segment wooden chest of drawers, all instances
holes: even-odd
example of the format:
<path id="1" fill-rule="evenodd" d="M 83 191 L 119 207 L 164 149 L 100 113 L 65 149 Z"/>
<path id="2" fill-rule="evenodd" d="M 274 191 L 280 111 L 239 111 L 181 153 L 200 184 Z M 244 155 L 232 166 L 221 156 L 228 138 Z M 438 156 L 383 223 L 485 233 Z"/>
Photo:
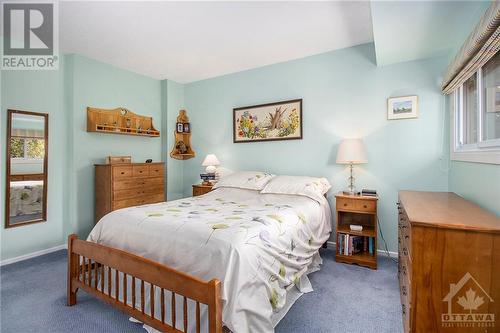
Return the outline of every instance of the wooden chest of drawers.
<path id="1" fill-rule="evenodd" d="M 500 218 L 453 193 L 443 192 L 420 192 L 402 191 L 399 195 L 399 230 L 398 234 L 399 256 L 398 267 L 404 331 L 409 332 L 498 332 L 500 325 L 500 310 Z"/>
<path id="2" fill-rule="evenodd" d="M 117 209 L 140 205 L 165 201 L 164 188 L 165 190 L 164 171 L 164 163 L 131 163 L 127 164 L 103 164 L 95 165 L 95 223 L 97 223 L 103 216 L 112 211 Z"/>

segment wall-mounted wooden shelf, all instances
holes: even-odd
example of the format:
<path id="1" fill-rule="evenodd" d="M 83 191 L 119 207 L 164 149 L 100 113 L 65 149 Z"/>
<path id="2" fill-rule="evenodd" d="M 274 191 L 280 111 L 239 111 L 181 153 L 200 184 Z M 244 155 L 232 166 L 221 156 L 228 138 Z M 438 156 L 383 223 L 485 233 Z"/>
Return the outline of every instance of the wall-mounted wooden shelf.
<path id="1" fill-rule="evenodd" d="M 178 132 L 176 128 L 174 131 L 174 145 L 170 154 L 172 158 L 180 160 L 186 160 L 195 157 L 195 153 L 191 146 L 191 131 L 187 132 Z M 184 124 L 189 123 L 189 119 L 186 114 L 186 110 L 180 110 L 177 119 L 177 124 Z M 183 149 L 179 148 L 183 145 Z M 190 128 L 190 124 L 188 127 Z"/>
<path id="2" fill-rule="evenodd" d="M 87 131 L 113 134 L 132 135 L 136 136 L 159 137 L 161 133 L 153 127 L 153 117 L 149 117 L 138 115 L 125 108 L 105 109 L 87 107 Z"/>

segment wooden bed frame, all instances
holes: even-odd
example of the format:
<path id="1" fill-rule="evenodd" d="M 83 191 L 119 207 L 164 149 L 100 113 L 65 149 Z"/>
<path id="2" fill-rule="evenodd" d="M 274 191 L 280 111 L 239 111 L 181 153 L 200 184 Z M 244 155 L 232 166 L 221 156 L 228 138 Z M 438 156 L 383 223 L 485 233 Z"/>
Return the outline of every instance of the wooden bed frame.
<path id="1" fill-rule="evenodd" d="M 222 333 L 222 306 L 220 292 L 220 281 L 216 279 L 206 282 L 158 263 L 121 250 L 78 239 L 76 235 L 72 233 L 68 238 L 68 263 L 67 304 L 71 306 L 76 304 L 76 296 L 79 288 L 148 325 L 162 332 L 175 333 L 187 332 L 188 322 L 187 298 L 196 302 L 196 332 L 200 332 L 200 303 L 208 305 L 208 333 Z M 183 323 L 184 331 L 176 328 L 176 294 L 183 296 Z M 165 322 L 165 292 L 171 292 L 171 326 Z M 155 288 L 160 289 L 161 304 L 160 319 L 154 317 L 155 309 Z M 149 314 L 145 309 L 145 296 L 148 291 L 151 302 Z M 130 279 L 131 283 L 131 295 L 127 295 L 127 283 Z M 115 287 L 112 286 L 112 271 L 115 271 Z M 136 279 L 140 280 L 140 287 L 136 292 Z M 120 276 L 120 272 L 124 278 L 120 287 Z M 145 290 L 145 283 L 149 284 L 149 290 Z M 120 288 L 122 288 L 122 299 L 120 299 Z M 136 306 L 139 300 L 140 298 L 140 306 Z M 107 284 L 104 278 L 107 274 Z"/>

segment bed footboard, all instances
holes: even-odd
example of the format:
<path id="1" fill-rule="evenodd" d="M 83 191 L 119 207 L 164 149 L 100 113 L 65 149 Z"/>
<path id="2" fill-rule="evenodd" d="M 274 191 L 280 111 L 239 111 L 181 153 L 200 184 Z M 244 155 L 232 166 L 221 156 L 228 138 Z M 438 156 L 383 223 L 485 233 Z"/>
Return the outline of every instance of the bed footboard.
<path id="1" fill-rule="evenodd" d="M 158 263 L 121 250 L 78 239 L 76 235 L 72 234 L 68 238 L 68 263 L 67 304 L 71 306 L 76 304 L 77 292 L 79 288 L 162 332 L 182 333 L 180 329 L 176 328 L 176 295 L 183 295 L 183 327 L 186 332 L 188 325 L 187 299 L 196 302 L 196 332 L 200 332 L 200 303 L 208 306 L 208 333 L 222 333 L 222 309 L 220 291 L 220 281 L 216 279 L 206 282 Z M 170 325 L 166 321 L 165 292 L 171 292 L 170 312 L 171 316 Z M 155 311 L 155 289 L 160 291 L 161 305 L 159 310 Z M 150 301 L 149 312 L 145 305 L 145 298 L 149 296 Z M 131 284 L 131 293 L 127 294 L 129 280 Z M 140 287 L 136 291 L 136 283 L 140 283 Z M 145 283 L 149 284 L 149 288 L 145 288 Z M 122 275 L 121 284 L 118 276 Z"/>

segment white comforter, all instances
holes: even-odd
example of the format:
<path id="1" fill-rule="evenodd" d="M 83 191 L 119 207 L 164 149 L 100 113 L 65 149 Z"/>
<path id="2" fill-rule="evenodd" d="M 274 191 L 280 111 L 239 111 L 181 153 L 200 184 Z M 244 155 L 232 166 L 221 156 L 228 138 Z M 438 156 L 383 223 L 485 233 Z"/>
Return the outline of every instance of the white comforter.
<path id="1" fill-rule="evenodd" d="M 223 318 L 224 325 L 234 332 L 274 332 L 273 315 L 285 305 L 288 286 L 308 284 L 306 273 L 322 244 L 328 239 L 331 228 L 331 213 L 326 199 L 320 203 L 306 197 L 287 195 L 261 194 L 256 191 L 226 188 L 220 188 L 205 195 L 157 204 L 128 208 L 115 211 L 102 218 L 89 235 L 89 240 L 120 249 L 148 258 L 205 280 L 217 278 L 222 282 Z"/>

